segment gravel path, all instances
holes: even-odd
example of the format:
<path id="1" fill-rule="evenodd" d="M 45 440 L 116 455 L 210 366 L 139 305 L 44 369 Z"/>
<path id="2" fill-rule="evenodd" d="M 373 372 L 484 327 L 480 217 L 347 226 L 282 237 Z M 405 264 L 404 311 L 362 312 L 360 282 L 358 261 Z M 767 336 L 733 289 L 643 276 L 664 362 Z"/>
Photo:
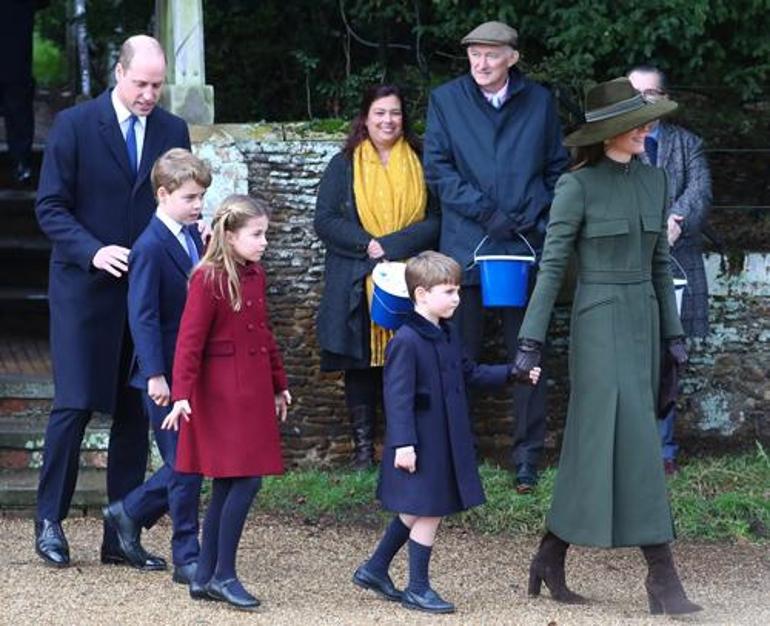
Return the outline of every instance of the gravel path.
<path id="1" fill-rule="evenodd" d="M 197 624 L 261 624 L 303 626 L 311 624 L 479 624 L 591 625 L 602 624 L 770 624 L 770 552 L 767 546 L 678 543 L 675 552 L 689 596 L 706 607 L 702 613 L 676 620 L 648 615 L 643 585 L 645 567 L 637 550 L 570 550 L 566 571 L 572 588 L 593 600 L 588 607 L 565 607 L 550 600 L 547 595 L 533 600 L 526 596 L 526 569 L 535 545 L 534 539 L 476 535 L 450 529 L 441 534 L 432 564 L 434 586 L 459 608 L 454 616 L 428 616 L 402 609 L 352 585 L 349 576 L 377 539 L 377 529 L 328 525 L 309 525 L 261 516 L 250 519 L 240 547 L 239 573 L 245 585 L 263 600 L 263 606 L 255 613 L 240 613 L 218 603 L 193 603 L 183 586 L 172 584 L 169 573 L 143 573 L 123 567 L 103 566 L 97 560 L 102 523 L 92 519 L 67 520 L 66 525 L 74 566 L 62 571 L 44 567 L 34 553 L 30 520 L 0 519 L 0 624 Z M 146 534 L 143 545 L 158 553 L 167 554 L 170 529 L 165 522 Z M 404 581 L 406 560 L 402 553 L 396 559 L 392 574 L 398 586 Z"/>

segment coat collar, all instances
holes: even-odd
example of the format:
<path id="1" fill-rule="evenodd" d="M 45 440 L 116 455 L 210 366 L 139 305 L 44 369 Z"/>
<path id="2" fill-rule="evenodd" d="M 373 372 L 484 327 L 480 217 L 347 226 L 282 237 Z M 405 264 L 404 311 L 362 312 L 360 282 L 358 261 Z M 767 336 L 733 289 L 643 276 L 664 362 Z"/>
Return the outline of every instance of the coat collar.
<path id="1" fill-rule="evenodd" d="M 447 322 L 442 320 L 438 327 L 416 312 L 412 311 L 406 317 L 404 324 L 408 326 L 424 338 L 429 340 L 434 341 L 448 337 L 449 331 Z"/>

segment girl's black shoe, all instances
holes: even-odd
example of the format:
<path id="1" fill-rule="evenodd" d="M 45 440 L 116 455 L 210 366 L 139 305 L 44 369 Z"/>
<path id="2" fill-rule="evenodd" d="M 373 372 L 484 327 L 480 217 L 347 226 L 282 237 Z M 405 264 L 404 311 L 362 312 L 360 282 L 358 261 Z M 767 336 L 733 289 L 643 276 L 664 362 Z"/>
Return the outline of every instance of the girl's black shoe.
<path id="1" fill-rule="evenodd" d="M 223 601 L 241 610 L 251 610 L 256 608 L 261 604 L 259 600 L 244 590 L 237 578 L 231 578 L 224 581 L 220 581 L 213 578 L 204 587 L 209 596 L 214 600 Z"/>

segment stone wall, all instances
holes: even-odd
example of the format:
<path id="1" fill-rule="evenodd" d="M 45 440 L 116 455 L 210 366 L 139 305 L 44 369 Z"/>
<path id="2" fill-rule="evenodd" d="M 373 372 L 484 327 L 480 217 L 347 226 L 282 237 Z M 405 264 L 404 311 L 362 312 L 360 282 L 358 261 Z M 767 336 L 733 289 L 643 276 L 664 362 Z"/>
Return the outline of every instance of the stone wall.
<path id="1" fill-rule="evenodd" d="M 269 296 L 274 330 L 283 351 L 294 401 L 288 423 L 283 429 L 285 453 L 288 463 L 300 465 L 330 465 L 343 463 L 352 451 L 340 376 L 320 373 L 318 349 L 314 331 L 314 319 L 323 284 L 323 248 L 312 227 L 316 188 L 326 163 L 339 148 L 343 137 L 316 135 L 301 125 L 259 125 L 193 126 L 192 134 L 195 152 L 211 162 L 215 180 L 207 195 L 207 215 L 228 193 L 250 193 L 268 200 L 273 208 L 268 250 L 263 261 L 270 279 Z M 731 258 L 731 268 L 726 268 L 718 255 L 706 256 L 712 299 L 712 335 L 693 345 L 681 403 L 680 439 L 686 451 L 751 447 L 756 439 L 770 443 L 770 388 L 766 383 L 770 367 L 770 254 L 747 254 Z M 569 310 L 565 305 L 555 311 L 551 335 L 552 347 L 547 362 L 550 425 L 546 445 L 550 459 L 557 453 L 563 426 L 568 388 L 566 365 Z M 478 400 L 476 427 L 482 454 L 505 463 L 509 452 L 514 419 L 504 393 Z M 505 358 L 500 343 L 490 339 L 485 351 L 489 362 Z M 601 364 L 597 364 L 597 376 L 602 375 Z M 495 336 L 493 319 L 489 335 Z"/>

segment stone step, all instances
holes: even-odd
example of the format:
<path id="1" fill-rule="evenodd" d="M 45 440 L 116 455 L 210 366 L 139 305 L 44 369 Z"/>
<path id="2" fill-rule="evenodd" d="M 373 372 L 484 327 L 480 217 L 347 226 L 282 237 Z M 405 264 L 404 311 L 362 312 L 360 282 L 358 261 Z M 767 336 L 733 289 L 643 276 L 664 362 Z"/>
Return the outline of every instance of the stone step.
<path id="1" fill-rule="evenodd" d="M 38 469 L 26 469 L 24 470 L 0 470 L 0 508 L 4 515 L 34 515 L 37 497 Z M 70 516 L 85 515 L 99 515 L 99 509 L 107 502 L 106 491 L 106 472 L 100 469 L 84 468 L 79 471 L 77 483 L 69 514 Z"/>
<path id="2" fill-rule="evenodd" d="M 19 470 L 29 468 L 39 468 L 42 463 L 42 453 L 48 414 L 37 413 L 31 415 L 0 416 L 0 470 Z M 110 427 L 109 417 L 97 414 L 89 423 L 81 446 L 80 459 L 80 467 L 101 468 L 106 467 Z"/>

